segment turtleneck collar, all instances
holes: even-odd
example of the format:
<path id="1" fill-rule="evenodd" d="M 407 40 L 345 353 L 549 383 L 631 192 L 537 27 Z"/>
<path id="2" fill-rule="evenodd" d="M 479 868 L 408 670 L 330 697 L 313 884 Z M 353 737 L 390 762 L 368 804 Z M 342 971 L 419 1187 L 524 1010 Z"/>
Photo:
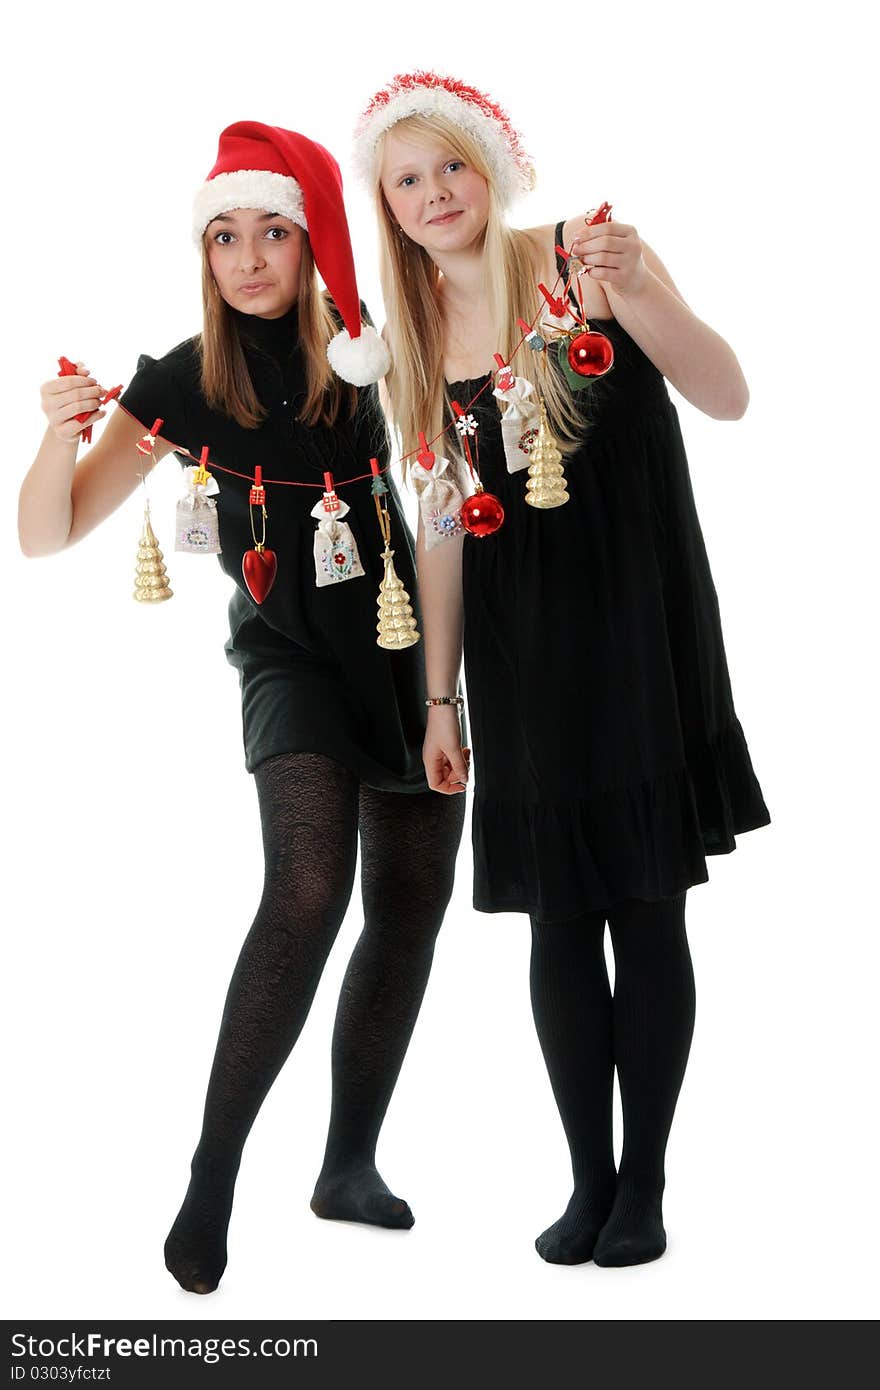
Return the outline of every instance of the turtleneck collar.
<path id="1" fill-rule="evenodd" d="M 298 343 L 298 305 L 294 304 L 284 315 L 273 319 L 263 318 L 231 308 L 231 312 L 245 345 L 255 347 L 278 361 L 283 361 L 289 357 Z"/>

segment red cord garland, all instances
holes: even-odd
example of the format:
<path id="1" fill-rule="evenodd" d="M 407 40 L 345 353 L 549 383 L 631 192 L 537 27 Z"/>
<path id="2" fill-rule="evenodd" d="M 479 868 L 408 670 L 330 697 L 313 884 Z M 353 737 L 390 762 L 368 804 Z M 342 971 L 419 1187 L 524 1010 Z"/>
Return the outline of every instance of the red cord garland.
<path id="1" fill-rule="evenodd" d="M 429 454 L 433 446 L 456 424 L 454 419 L 429 442 L 421 432 L 419 436 L 419 449 L 401 456 L 401 462 L 410 459 L 420 460 L 420 456 Z M 297 486 L 325 490 L 324 484 L 280 479 L 264 479 L 265 484 L 273 486 Z M 544 310 L 541 305 L 528 328 L 528 332 L 523 332 L 510 357 L 510 363 L 521 349 L 527 337 L 534 329 Z M 592 225 L 609 220 L 611 205 L 604 201 L 585 225 Z M 493 382 L 491 373 L 488 379 L 471 400 L 463 407 L 459 406 L 460 414 L 467 414 Z M 251 476 L 212 462 L 212 471 L 217 471 L 241 478 L 249 483 L 253 481 Z M 376 475 L 376 469 L 335 483 L 336 488 L 360 481 L 368 480 Z M 542 285 L 538 286 L 549 302 L 555 298 L 557 288 L 563 280 L 563 272 L 560 270 L 550 292 Z M 189 459 L 197 465 L 201 462 L 187 451 L 172 445 L 175 453 Z M 378 471 L 389 471 L 390 465 Z M 565 309 L 570 307 L 559 300 Z M 518 320 L 519 327 L 525 321 Z M 569 259 L 569 253 L 562 252 Z M 564 250 L 557 246 L 557 251 Z"/>

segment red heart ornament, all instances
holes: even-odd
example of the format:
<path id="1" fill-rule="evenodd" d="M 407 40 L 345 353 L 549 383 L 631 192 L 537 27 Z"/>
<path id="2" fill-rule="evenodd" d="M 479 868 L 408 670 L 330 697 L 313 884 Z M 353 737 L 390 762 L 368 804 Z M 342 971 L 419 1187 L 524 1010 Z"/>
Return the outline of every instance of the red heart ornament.
<path id="1" fill-rule="evenodd" d="M 243 555 L 242 566 L 243 577 L 248 590 L 257 605 L 261 604 L 268 595 L 275 581 L 277 570 L 277 561 L 275 553 L 268 548 L 247 550 Z"/>

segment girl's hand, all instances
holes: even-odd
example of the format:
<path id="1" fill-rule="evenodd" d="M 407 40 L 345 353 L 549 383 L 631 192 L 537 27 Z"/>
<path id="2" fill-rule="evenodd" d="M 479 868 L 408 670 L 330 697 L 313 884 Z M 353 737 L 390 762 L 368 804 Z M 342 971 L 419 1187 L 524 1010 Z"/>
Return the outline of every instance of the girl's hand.
<path id="1" fill-rule="evenodd" d="M 458 710 L 453 706 L 433 706 L 429 709 L 426 735 L 423 746 L 423 760 L 428 784 L 432 790 L 445 794 L 457 794 L 465 791 L 468 777 L 470 754 L 470 749 L 462 748 Z"/>
<path id="2" fill-rule="evenodd" d="M 604 282 L 621 295 L 636 293 L 647 280 L 649 273 L 643 255 L 642 244 L 635 227 L 618 222 L 612 221 L 591 226 L 584 226 L 573 239 L 570 249 L 571 254 L 580 260 L 591 279 Z"/>
<path id="3" fill-rule="evenodd" d="M 105 416 L 106 411 L 96 408 L 105 391 L 89 373 L 83 363 L 77 361 L 78 374 L 53 378 L 41 386 L 41 407 L 54 434 L 61 440 L 68 443 L 76 441 L 80 434 L 92 424 Z M 77 416 L 89 411 L 88 420 L 77 420 Z"/>

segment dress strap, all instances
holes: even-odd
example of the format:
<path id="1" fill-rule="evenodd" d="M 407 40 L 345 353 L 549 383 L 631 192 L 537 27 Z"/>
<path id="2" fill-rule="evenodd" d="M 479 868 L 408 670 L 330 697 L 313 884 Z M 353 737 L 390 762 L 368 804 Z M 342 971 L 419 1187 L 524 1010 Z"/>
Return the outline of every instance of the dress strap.
<path id="1" fill-rule="evenodd" d="M 561 275 L 566 291 L 577 313 L 580 314 L 580 306 L 574 291 L 571 286 L 567 263 L 558 250 L 555 250 L 555 256 L 557 272 Z M 557 222 L 554 233 L 554 247 L 561 246 L 564 228 L 564 220 Z"/>
<path id="2" fill-rule="evenodd" d="M 562 240 L 565 224 L 563 219 L 556 224 L 554 232 L 554 247 L 562 246 Z M 556 253 L 556 265 L 557 271 L 565 271 L 565 262 L 557 250 Z"/>

